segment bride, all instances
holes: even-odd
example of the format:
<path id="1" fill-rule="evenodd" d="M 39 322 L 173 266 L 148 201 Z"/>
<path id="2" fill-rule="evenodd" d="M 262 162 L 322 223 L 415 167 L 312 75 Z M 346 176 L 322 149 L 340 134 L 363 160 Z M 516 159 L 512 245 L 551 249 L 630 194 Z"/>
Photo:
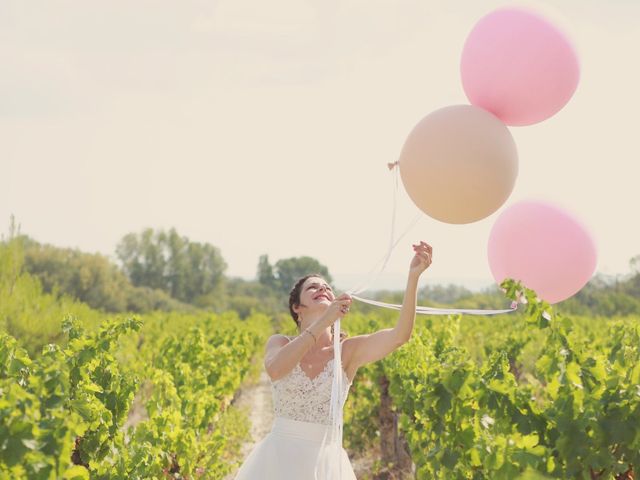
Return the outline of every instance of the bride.
<path id="1" fill-rule="evenodd" d="M 333 350 L 333 323 L 348 313 L 352 298 L 346 293 L 336 298 L 332 289 L 321 276 L 313 274 L 299 279 L 290 292 L 289 309 L 300 333 L 295 338 L 277 334 L 270 337 L 266 345 L 264 365 L 271 381 L 275 418 L 271 431 L 255 446 L 238 471 L 235 480 L 324 480 L 322 468 L 318 471 L 319 457 L 325 454 L 321 447 L 324 435 L 330 430 L 329 404 L 331 399 Z M 413 246 L 415 254 L 411 262 L 402 308 L 395 327 L 380 330 L 374 333 L 341 339 L 343 376 L 341 399 L 343 405 L 357 370 L 362 365 L 382 359 L 409 340 L 414 325 L 418 279 L 432 262 L 432 247 L 423 242 Z M 343 480 L 356 480 L 347 452 L 340 446 L 342 455 L 339 468 Z"/>

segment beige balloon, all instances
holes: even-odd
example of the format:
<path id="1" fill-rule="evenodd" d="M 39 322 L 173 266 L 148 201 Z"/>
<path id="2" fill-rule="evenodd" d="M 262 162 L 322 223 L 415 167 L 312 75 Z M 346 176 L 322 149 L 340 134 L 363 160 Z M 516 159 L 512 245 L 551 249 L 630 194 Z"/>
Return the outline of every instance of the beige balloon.
<path id="1" fill-rule="evenodd" d="M 502 206 L 512 192 L 518 172 L 517 148 L 508 128 L 494 115 L 478 107 L 467 105 L 455 105 L 439 109 L 424 117 L 411 131 L 401 151 L 399 165 L 402 181 L 409 196 L 422 211 L 434 219 L 453 224 L 471 223 L 485 218 Z"/>

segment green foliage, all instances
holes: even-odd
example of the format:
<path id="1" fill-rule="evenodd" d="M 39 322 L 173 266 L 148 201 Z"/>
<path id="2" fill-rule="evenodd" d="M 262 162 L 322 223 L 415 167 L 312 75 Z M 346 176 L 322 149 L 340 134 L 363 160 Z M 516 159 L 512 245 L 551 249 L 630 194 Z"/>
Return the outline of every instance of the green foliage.
<path id="1" fill-rule="evenodd" d="M 4 268 L 0 272 L 4 284 L 26 283 L 25 288 L 37 289 L 49 294 L 54 302 L 57 297 L 64 302 L 71 298 L 86 304 L 94 309 L 109 312 L 144 312 L 154 310 L 172 310 L 193 311 L 195 308 L 177 301 L 161 290 L 133 286 L 122 272 L 106 257 L 99 254 L 88 254 L 75 249 L 67 249 L 41 244 L 25 235 L 20 235 L 14 232 L 7 241 L 0 243 L 0 255 L 5 263 Z"/>
<path id="2" fill-rule="evenodd" d="M 380 429 L 378 411 L 380 407 L 380 380 L 384 374 L 382 362 L 376 362 L 359 367 L 350 390 L 350 394 L 344 407 L 344 440 L 345 448 L 354 453 L 363 454 L 370 450 L 378 439 L 380 434 Z M 354 304 L 354 310 L 346 317 L 342 328 L 351 336 L 369 333 L 376 329 L 390 327 L 390 317 L 385 321 L 383 312 L 379 312 L 378 316 L 368 316 L 358 312 Z"/>
<path id="3" fill-rule="evenodd" d="M 640 329 L 636 317 L 604 320 L 589 318 L 572 319 L 557 313 L 531 291 L 512 281 L 502 284 L 509 298 L 522 301 L 521 312 L 505 316 L 481 318 L 454 317 L 419 320 L 410 342 L 380 362 L 376 375 L 385 375 L 390 381 L 389 389 L 416 468 L 416 478 L 461 479 L 569 478 L 592 479 L 632 479 L 632 467 L 640 464 Z M 354 397 L 364 395 L 370 403 L 354 401 L 354 410 L 345 413 L 345 418 L 357 419 L 358 425 L 349 431 L 345 420 L 345 436 L 376 429 L 376 383 L 356 377 L 352 391 Z M 388 321 L 370 317 L 369 332 L 388 326 Z M 371 375 L 370 365 L 364 368 L 365 377 Z M 357 439 L 348 438 L 357 447 Z"/>
<path id="4" fill-rule="evenodd" d="M 574 296 L 562 302 L 558 306 L 559 311 L 574 315 L 594 315 L 610 317 L 616 315 L 640 315 L 640 273 L 637 272 L 633 258 L 631 262 L 632 272 L 624 278 L 608 278 L 600 274 L 596 275 Z"/>
<path id="5" fill-rule="evenodd" d="M 313 273 L 320 274 L 327 282 L 331 282 L 332 280 L 327 267 L 323 265 L 317 260 L 309 256 L 293 257 L 278 260 L 273 267 L 269 263 L 268 256 L 264 255 L 260 257 L 258 268 L 258 280 L 261 284 L 274 289 L 280 294 L 288 294 L 291 289 L 297 280 L 302 277 Z"/>
<path id="6" fill-rule="evenodd" d="M 224 281 L 225 289 L 224 302 L 223 309 L 237 312 L 241 318 L 245 318 L 253 312 L 261 312 L 273 316 L 284 311 L 288 311 L 285 296 L 269 287 L 256 281 L 250 281 L 234 278 L 229 278 Z"/>
<path id="7" fill-rule="evenodd" d="M 127 309 L 127 289 L 131 286 L 122 272 L 103 255 L 83 253 L 76 249 L 65 249 L 30 241 L 25 251 L 25 270 L 39 279 L 45 292 L 55 293 L 61 291 L 87 304 L 93 308 L 100 308 L 110 312 L 119 312 Z"/>
<path id="8" fill-rule="evenodd" d="M 138 234 L 130 233 L 121 240 L 116 249 L 117 256 L 121 262 L 124 272 L 134 285 L 163 290 L 172 297 L 187 303 L 202 304 L 204 299 L 220 284 L 227 266 L 217 247 L 206 243 L 197 243 L 179 235 L 173 227 L 167 232 L 162 230 L 158 231 L 149 228 Z"/>
<path id="9" fill-rule="evenodd" d="M 456 285 L 450 284 L 445 286 L 441 285 L 426 285 L 425 287 L 421 288 L 418 294 L 418 301 L 420 302 L 429 301 L 444 304 L 451 304 L 456 303 L 463 299 L 473 296 L 473 292 L 463 287 Z"/>
<path id="10" fill-rule="evenodd" d="M 125 319 L 97 311 L 59 292 L 69 290 L 106 305 L 120 294 L 107 286 L 118 276 L 103 258 L 40 245 L 13 230 L 0 248 L 0 478 L 140 479 L 145 478 L 223 478 L 238 461 L 239 447 L 248 434 L 247 418 L 232 407 L 232 398 L 250 371 L 275 323 L 278 331 L 295 334 L 283 295 L 298 277 L 325 268 L 310 257 L 284 259 L 271 268 L 267 256 L 261 256 L 257 282 L 221 278 L 205 292 L 190 299 L 196 305 L 235 310 L 225 313 L 156 311 Z M 419 478 L 474 479 L 631 479 L 640 462 L 640 328 L 638 324 L 640 277 L 636 270 L 625 280 L 611 284 L 596 278 L 578 296 L 552 308 L 515 281 L 501 284 L 507 297 L 522 301 L 519 312 L 495 317 L 418 317 L 412 340 L 382 361 L 359 368 L 345 410 L 345 445 L 352 453 L 371 449 L 379 434 L 380 384 L 389 381 L 389 390 Z M 476 294 L 451 286 L 423 288 L 420 303 L 441 304 L 452 302 L 459 308 L 504 307 L 505 296 L 495 288 Z M 342 325 L 352 336 L 392 326 L 398 313 L 356 303 Z M 152 287 L 138 287 L 137 308 L 175 307 L 167 294 L 154 300 Z M 161 250 L 151 234 L 139 272 L 149 259 L 149 278 L 160 278 L 155 262 Z M 401 292 L 380 292 L 378 298 L 401 304 Z M 176 251 L 188 244 L 174 233 L 165 236 Z M 622 312 L 627 315 L 611 319 L 595 316 Z M 38 276 L 23 271 L 26 261 Z M 52 293 L 42 290 L 41 277 Z"/>
<path id="11" fill-rule="evenodd" d="M 260 284 L 270 288 L 277 288 L 277 280 L 273 268 L 269 262 L 268 255 L 265 254 L 260 256 L 257 271 L 257 279 Z"/>
<path id="12" fill-rule="evenodd" d="M 124 479 L 164 478 L 170 474 L 185 478 L 223 478 L 238 462 L 241 443 L 248 438 L 247 418 L 230 407 L 231 400 L 251 368 L 251 362 L 271 333 L 271 321 L 258 314 L 242 321 L 234 314 L 215 316 L 162 315 L 157 313 L 145 319 L 150 324 L 143 327 L 140 318 L 106 320 L 95 333 L 88 332 L 71 316 L 62 323 L 67 346 L 48 345 L 37 360 L 32 360 L 11 336 L 0 333 L 0 478 L 25 479 L 73 478 Z M 126 424 L 136 391 L 145 407 L 142 421 Z"/>
<path id="13" fill-rule="evenodd" d="M 150 419 L 138 424 L 132 434 L 130 454 L 137 459 L 134 469 L 127 473 L 135 479 L 168 471 L 189 477 L 206 473 L 206 478 L 222 478 L 235 465 L 228 457 L 228 449 L 237 450 L 239 441 L 226 435 L 231 428 L 246 436 L 247 430 L 232 421 L 225 421 L 225 413 L 233 396 L 250 369 L 250 361 L 257 349 L 265 343 L 270 330 L 270 321 L 264 316 L 254 316 L 241 323 L 236 315 L 221 318 L 209 317 L 197 320 L 187 331 L 167 335 L 156 329 L 157 339 L 146 339 L 140 350 L 141 357 L 150 359 L 144 375 L 152 385 L 152 390 L 145 402 L 145 407 Z"/>
<path id="14" fill-rule="evenodd" d="M 194 309 L 172 298 L 164 291 L 143 286 L 139 287 L 133 286 L 125 275 L 105 256 L 98 254 L 87 254 L 75 249 L 65 249 L 47 245 L 42 245 L 29 239 L 25 243 L 25 255 L 24 270 L 39 279 L 45 292 L 57 295 L 61 293 L 72 297 L 96 309 L 108 312 L 144 312 L 154 310 L 192 310 Z"/>
<path id="15" fill-rule="evenodd" d="M 15 339 L 5 334 L 0 334 L 0 389 L 3 393 L 0 403 L 0 474 L 16 479 L 89 478 L 90 463 L 103 461 L 121 436 L 119 429 L 126 417 L 128 406 L 136 388 L 136 379 L 122 372 L 111 355 L 120 336 L 138 328 L 141 324 L 135 319 L 105 323 L 96 334 L 86 334 L 71 316 L 64 323 L 64 330 L 68 337 L 67 347 L 63 348 L 53 344 L 46 347 L 37 361 L 32 361 L 26 352 L 18 347 Z"/>
<path id="16" fill-rule="evenodd" d="M 201 313 L 153 312 L 143 317 L 120 318 L 93 310 L 84 304 L 43 292 L 39 280 L 21 270 L 27 238 L 14 235 L 0 246 L 0 436 L 0 479 L 107 479 L 192 478 L 223 478 L 239 460 L 240 446 L 248 437 L 248 420 L 242 413 L 230 407 L 232 398 L 251 368 L 252 359 L 258 356 L 272 329 L 271 318 L 253 313 L 242 320 L 234 312 L 218 315 Z M 75 319 L 69 312 L 83 317 L 84 325 Z M 8 333 L 18 334 L 19 341 Z"/>
<path id="17" fill-rule="evenodd" d="M 23 272 L 24 256 L 26 237 L 13 234 L 10 238 L 0 243 L 0 331 L 5 332 L 19 339 L 23 348 L 31 355 L 38 355 L 45 344 L 57 341 L 63 341 L 60 325 L 63 318 L 69 314 L 84 318 L 87 327 L 94 328 L 99 324 L 102 314 L 93 310 L 86 305 L 72 299 L 65 295 L 59 296 L 44 293 L 41 284 L 36 277 Z"/>

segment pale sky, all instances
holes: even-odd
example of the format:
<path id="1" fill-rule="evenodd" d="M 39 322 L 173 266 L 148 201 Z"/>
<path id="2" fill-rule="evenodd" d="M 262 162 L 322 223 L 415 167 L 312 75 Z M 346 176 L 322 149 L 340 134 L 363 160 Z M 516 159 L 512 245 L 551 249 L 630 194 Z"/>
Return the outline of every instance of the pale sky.
<path id="1" fill-rule="evenodd" d="M 557 115 L 536 125 L 510 128 L 519 152 L 519 175 L 510 198 L 495 214 L 470 225 L 449 225 L 423 216 L 394 251 L 386 271 L 371 288 L 402 288 L 412 254 L 411 243 L 423 239 L 434 247 L 434 261 L 421 284 L 453 281 L 474 288 L 494 283 L 487 260 L 487 239 L 494 221 L 503 209 L 522 199 L 539 199 L 566 208 L 588 227 L 599 249 L 598 271 L 608 274 L 628 273 L 630 257 L 640 254 L 638 215 L 640 76 L 638 61 L 640 2 L 583 0 L 508 2 L 488 1 L 366 0 L 64 1 L 0 1 L 0 207 L 0 232 L 7 232 L 10 215 L 15 213 L 23 232 L 42 242 L 113 256 L 118 242 L 128 232 L 172 227 L 192 240 L 216 245 L 229 265 L 227 275 L 254 278 L 259 256 L 267 252 L 272 262 L 285 257 L 310 255 L 328 266 L 338 288 L 347 289 L 362 279 L 386 251 L 389 238 L 393 189 L 386 163 L 396 161 L 407 134 L 420 119 L 436 109 L 453 104 L 468 104 L 460 79 L 459 64 L 463 43 L 474 24 L 493 9 L 507 5 L 532 7 L 565 31 L 577 49 L 582 76 L 575 95 Z M 397 231 L 402 232 L 418 211 L 399 184 Z"/>

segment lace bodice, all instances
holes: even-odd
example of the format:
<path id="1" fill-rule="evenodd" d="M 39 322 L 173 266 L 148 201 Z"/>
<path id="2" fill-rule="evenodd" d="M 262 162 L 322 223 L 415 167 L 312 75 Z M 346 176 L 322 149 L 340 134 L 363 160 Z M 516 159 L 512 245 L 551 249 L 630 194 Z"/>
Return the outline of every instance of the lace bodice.
<path id="1" fill-rule="evenodd" d="M 331 424 L 331 419 L 329 414 L 333 376 L 333 368 L 334 358 L 327 362 L 322 372 L 312 379 L 304 372 L 298 363 L 289 374 L 275 381 L 271 381 L 274 410 L 275 416 L 283 417 L 296 420 L 323 424 L 327 425 Z M 351 383 L 348 379 L 346 373 L 342 368 L 343 382 L 343 395 L 341 401 L 345 403 Z"/>

